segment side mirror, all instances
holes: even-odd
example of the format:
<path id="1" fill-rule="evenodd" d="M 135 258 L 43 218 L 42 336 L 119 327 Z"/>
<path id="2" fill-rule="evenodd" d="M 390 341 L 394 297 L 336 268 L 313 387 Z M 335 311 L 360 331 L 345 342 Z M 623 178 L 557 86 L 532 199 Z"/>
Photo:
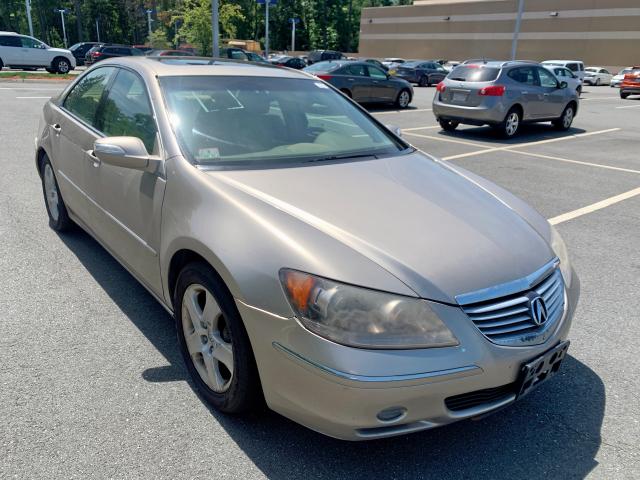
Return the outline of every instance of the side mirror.
<path id="1" fill-rule="evenodd" d="M 567 88 L 568 86 L 568 85 L 566 81 L 561 81 L 559 84 L 558 88 L 563 89 Z"/>
<path id="2" fill-rule="evenodd" d="M 94 143 L 94 148 L 93 153 L 100 161 L 110 165 L 140 170 L 154 170 L 159 162 L 159 159 L 151 156 L 148 152 L 142 140 L 136 137 L 129 137 L 121 136 L 119 137 L 108 137 L 97 139 Z"/>
<path id="3" fill-rule="evenodd" d="M 385 125 L 386 128 L 398 137 L 402 137 L 402 131 L 400 127 L 395 125 Z"/>

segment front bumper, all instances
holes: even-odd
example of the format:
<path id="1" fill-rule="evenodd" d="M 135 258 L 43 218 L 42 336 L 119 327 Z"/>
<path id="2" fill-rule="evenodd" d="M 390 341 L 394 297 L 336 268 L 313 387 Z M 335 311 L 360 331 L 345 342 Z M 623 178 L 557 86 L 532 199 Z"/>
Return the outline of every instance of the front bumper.
<path id="1" fill-rule="evenodd" d="M 507 347 L 493 344 L 484 337 L 458 307 L 434 304 L 436 311 L 461 342 L 457 347 L 410 350 L 370 350 L 351 348 L 336 344 L 310 333 L 293 319 L 276 316 L 236 301 L 248 332 L 257 362 L 265 398 L 270 408 L 299 423 L 324 434 L 346 440 L 362 440 L 387 437 L 433 428 L 463 419 L 482 415 L 512 403 L 516 395 L 508 392 L 485 403 L 461 410 L 450 410 L 444 401 L 450 397 L 511 384 L 517 380 L 521 365 L 548 350 L 567 337 L 579 295 L 579 282 L 575 274 L 567 292 L 564 314 L 555 327 L 554 333 L 544 344 L 527 347 Z M 379 412 L 400 407 L 401 416 L 390 421 L 379 420 Z"/>

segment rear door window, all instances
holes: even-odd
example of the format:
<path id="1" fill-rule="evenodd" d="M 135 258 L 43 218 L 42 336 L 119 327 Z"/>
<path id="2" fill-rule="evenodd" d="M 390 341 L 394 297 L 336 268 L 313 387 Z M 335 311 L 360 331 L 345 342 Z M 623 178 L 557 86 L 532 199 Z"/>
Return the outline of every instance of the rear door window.
<path id="1" fill-rule="evenodd" d="M 567 68 L 573 72 L 579 71 L 580 70 L 578 64 L 576 63 L 568 63 L 566 66 Z"/>
<path id="2" fill-rule="evenodd" d="M 467 64 L 458 66 L 453 69 L 448 76 L 449 79 L 454 80 L 468 82 L 487 82 L 496 80 L 499 74 L 500 68 L 482 66 L 480 65 Z"/>
<path id="3" fill-rule="evenodd" d="M 101 67 L 92 71 L 83 77 L 73 88 L 68 94 L 64 100 L 63 107 L 74 115 L 95 128 L 97 128 L 96 118 L 97 110 L 106 87 L 115 69 L 112 67 Z"/>
<path id="4" fill-rule="evenodd" d="M 534 67 L 519 67 L 513 69 L 509 71 L 507 75 L 512 79 L 519 83 L 535 86 L 539 85 L 538 78 Z"/>
<path id="5" fill-rule="evenodd" d="M 347 74 L 354 76 L 367 76 L 364 65 L 350 65 L 345 69 Z"/>

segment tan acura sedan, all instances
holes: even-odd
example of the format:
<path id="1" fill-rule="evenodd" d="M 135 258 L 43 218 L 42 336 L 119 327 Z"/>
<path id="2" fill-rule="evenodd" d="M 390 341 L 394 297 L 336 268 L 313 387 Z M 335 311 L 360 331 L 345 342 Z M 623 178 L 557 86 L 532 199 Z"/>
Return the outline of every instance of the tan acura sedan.
<path id="1" fill-rule="evenodd" d="M 237 413 L 265 402 L 271 409 L 324 434 L 351 440 L 377 438 L 421 430 L 492 412 L 519 399 L 557 373 L 569 345 L 567 338 L 580 287 L 561 238 L 545 219 L 519 199 L 486 180 L 417 151 L 328 84 L 304 73 L 266 66 L 194 58 L 184 59 L 127 58 L 102 61 L 73 82 L 58 98 L 45 104 L 35 155 L 51 227 L 59 232 L 77 224 L 91 234 L 175 316 L 179 345 L 189 371 L 205 399 L 221 411 Z"/>

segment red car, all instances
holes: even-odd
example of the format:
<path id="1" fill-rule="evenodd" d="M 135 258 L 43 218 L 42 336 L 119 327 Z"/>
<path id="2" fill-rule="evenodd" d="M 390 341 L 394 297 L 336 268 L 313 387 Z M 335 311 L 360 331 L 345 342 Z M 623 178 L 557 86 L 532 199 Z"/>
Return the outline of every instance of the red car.
<path id="1" fill-rule="evenodd" d="M 640 66 L 634 66 L 630 73 L 625 74 L 624 78 L 620 86 L 620 98 L 625 99 L 630 95 L 640 95 Z"/>

